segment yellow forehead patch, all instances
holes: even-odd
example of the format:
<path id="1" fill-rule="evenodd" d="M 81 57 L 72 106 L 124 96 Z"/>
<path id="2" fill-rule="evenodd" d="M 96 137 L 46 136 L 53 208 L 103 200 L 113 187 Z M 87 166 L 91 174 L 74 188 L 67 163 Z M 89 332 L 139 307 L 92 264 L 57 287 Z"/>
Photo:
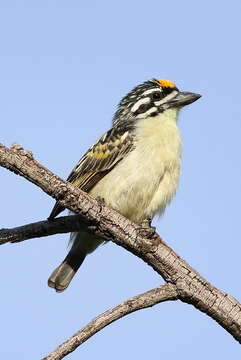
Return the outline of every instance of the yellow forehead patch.
<path id="1" fill-rule="evenodd" d="M 173 81 L 165 80 L 158 80 L 159 84 L 163 87 L 169 87 L 173 88 L 176 87 L 175 83 L 171 82 Z"/>

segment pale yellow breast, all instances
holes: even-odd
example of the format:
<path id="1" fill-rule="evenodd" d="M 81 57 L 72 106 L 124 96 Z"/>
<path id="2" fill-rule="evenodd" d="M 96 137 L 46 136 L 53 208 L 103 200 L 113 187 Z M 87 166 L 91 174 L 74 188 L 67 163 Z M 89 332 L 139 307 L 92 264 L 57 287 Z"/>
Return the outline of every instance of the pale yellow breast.
<path id="1" fill-rule="evenodd" d="M 94 197 L 99 196 L 104 198 L 107 204 L 115 209 L 131 220 L 137 222 L 149 217 L 153 217 L 158 212 L 163 212 L 167 204 L 169 203 L 176 191 L 178 183 L 180 169 L 181 143 L 180 135 L 176 123 L 176 119 L 178 114 L 177 110 L 172 109 L 158 116 L 140 120 L 136 129 L 136 148 L 94 187 L 90 193 Z"/>

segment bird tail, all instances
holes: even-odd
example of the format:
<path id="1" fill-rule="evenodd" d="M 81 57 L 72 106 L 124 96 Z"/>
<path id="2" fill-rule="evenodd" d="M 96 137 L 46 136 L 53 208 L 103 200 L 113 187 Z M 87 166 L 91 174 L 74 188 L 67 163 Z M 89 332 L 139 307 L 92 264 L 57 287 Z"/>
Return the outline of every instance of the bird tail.
<path id="1" fill-rule="evenodd" d="M 87 254 L 84 252 L 72 253 L 74 252 L 70 251 L 67 256 L 64 260 L 52 273 L 48 280 L 48 285 L 56 290 L 56 292 L 61 292 L 65 290 L 69 285 L 72 279 L 76 273 L 83 262 Z"/>
<path id="2" fill-rule="evenodd" d="M 84 231 L 77 232 L 71 233 L 70 238 L 70 243 L 72 243 L 72 246 L 68 254 L 64 260 L 53 272 L 49 278 L 48 285 L 53 288 L 58 292 L 64 291 L 69 285 L 72 279 L 85 259 L 86 255 L 92 253 L 98 246 L 105 241 L 97 236 L 87 233 Z"/>

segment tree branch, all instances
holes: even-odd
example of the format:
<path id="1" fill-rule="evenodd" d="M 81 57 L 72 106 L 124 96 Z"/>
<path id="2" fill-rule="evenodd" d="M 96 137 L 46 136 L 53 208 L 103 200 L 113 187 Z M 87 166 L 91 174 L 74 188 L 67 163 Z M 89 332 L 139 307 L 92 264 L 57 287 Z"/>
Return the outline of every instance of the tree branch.
<path id="1" fill-rule="evenodd" d="M 103 313 L 95 318 L 88 324 L 69 339 L 59 346 L 52 352 L 46 357 L 41 360 L 58 360 L 63 358 L 67 355 L 75 350 L 79 346 L 86 341 L 92 336 L 108 325 L 117 320 L 131 313 L 141 309 L 147 308 L 159 303 L 170 300 L 178 300 L 178 294 L 175 285 L 171 284 L 167 284 L 156 288 L 134 297 Z"/>
<path id="2" fill-rule="evenodd" d="M 48 194 L 56 199 L 60 200 L 62 205 L 79 215 L 78 223 L 83 222 L 88 226 L 88 230 L 127 249 L 142 259 L 163 277 L 165 281 L 175 285 L 178 293 L 178 298 L 182 301 L 191 304 L 214 319 L 234 337 L 237 341 L 241 342 L 241 306 L 236 299 L 219 290 L 209 283 L 196 271 L 175 253 L 171 248 L 167 246 L 153 229 L 147 227 L 143 228 L 131 222 L 113 210 L 102 206 L 99 202 L 92 198 L 82 191 L 71 184 L 61 179 L 42 166 L 34 160 L 32 154 L 23 149 L 18 144 L 9 149 L 0 144 L 0 165 L 24 177 L 41 188 Z M 42 235 L 40 230 L 37 236 L 46 236 L 47 232 L 46 227 Z M 51 226 L 48 228 L 49 234 L 53 234 L 53 226 L 50 232 Z"/>
<path id="3" fill-rule="evenodd" d="M 94 229 L 94 227 L 90 225 L 88 227 L 88 222 L 83 220 L 83 218 L 79 215 L 75 215 L 71 216 L 67 216 L 59 217 L 50 221 L 46 220 L 28 224 L 23 226 L 16 227 L 11 229 L 0 229 L 0 245 L 10 242 L 13 243 L 19 242 L 35 238 L 43 237 L 56 234 L 62 233 L 66 233 L 78 231 L 84 226 L 90 231 Z"/>

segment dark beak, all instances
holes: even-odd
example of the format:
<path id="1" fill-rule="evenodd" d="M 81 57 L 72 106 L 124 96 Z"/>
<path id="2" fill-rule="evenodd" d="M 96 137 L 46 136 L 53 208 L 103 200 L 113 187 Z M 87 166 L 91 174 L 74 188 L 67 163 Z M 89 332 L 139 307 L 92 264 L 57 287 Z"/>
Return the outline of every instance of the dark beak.
<path id="1" fill-rule="evenodd" d="M 179 92 L 174 98 L 167 102 L 169 108 L 170 107 L 182 107 L 192 103 L 199 99 L 202 96 L 199 94 L 187 92 Z"/>

